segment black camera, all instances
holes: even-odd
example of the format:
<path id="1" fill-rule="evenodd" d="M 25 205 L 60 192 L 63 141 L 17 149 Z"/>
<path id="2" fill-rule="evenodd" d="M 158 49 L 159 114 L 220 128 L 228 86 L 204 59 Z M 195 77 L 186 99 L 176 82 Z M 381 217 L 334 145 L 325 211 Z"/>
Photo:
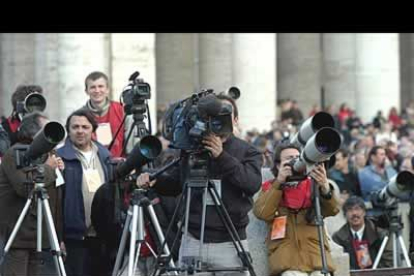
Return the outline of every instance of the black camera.
<path id="1" fill-rule="evenodd" d="M 24 114 L 31 113 L 37 111 L 43 112 L 45 110 L 46 106 L 46 100 L 43 95 L 37 92 L 34 92 L 26 96 L 26 98 L 22 101 L 18 101 L 16 104 L 16 112 L 19 114 Z"/>
<path id="2" fill-rule="evenodd" d="M 137 114 L 142 114 L 146 112 L 145 100 L 151 99 L 151 90 L 150 85 L 143 80 L 138 78 L 140 72 L 136 71 L 131 75 L 129 79 L 129 83 L 122 93 L 122 97 L 124 104 L 124 110 L 127 115 L 134 114 L 139 113 Z"/>
<path id="3" fill-rule="evenodd" d="M 190 97 L 180 101 L 170 106 L 164 117 L 163 128 L 163 136 L 167 139 L 172 142 L 172 147 L 185 150 L 198 150 L 202 147 L 201 142 L 202 138 L 211 133 L 221 136 L 231 134 L 233 130 L 232 119 L 232 104 L 224 103 L 214 94 L 212 89 L 208 89 L 194 94 Z"/>

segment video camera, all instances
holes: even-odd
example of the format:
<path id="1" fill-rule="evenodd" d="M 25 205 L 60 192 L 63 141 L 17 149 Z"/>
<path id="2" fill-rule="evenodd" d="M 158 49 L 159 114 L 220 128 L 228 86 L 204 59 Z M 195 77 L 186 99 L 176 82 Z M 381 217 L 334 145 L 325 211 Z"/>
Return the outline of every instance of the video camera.
<path id="1" fill-rule="evenodd" d="M 47 158 L 41 158 L 46 154 L 52 150 L 64 139 L 65 135 L 65 129 L 60 123 L 56 122 L 48 122 L 35 136 L 31 144 L 29 145 L 18 145 L 15 147 L 16 167 L 19 169 L 31 166 L 32 165 L 40 164 L 45 162 Z"/>
<path id="2" fill-rule="evenodd" d="M 290 142 L 293 144 L 298 146 L 302 149 L 299 158 L 293 159 L 287 165 L 292 167 L 293 175 L 287 179 L 287 183 L 294 185 L 306 178 L 306 176 L 316 164 L 327 161 L 339 150 L 342 142 L 342 138 L 340 134 L 334 127 L 334 119 L 329 113 L 323 112 L 319 112 L 307 119 L 302 125 L 297 133 L 293 137 Z"/>
<path id="3" fill-rule="evenodd" d="M 137 77 L 141 74 L 137 71 L 131 75 L 129 79 L 129 83 L 124 89 L 122 93 L 122 97 L 124 104 L 124 110 L 126 115 L 137 114 L 135 113 L 142 114 L 146 112 L 145 101 L 146 100 L 150 99 L 151 95 L 151 89 L 149 84 L 142 79 Z"/>
<path id="4" fill-rule="evenodd" d="M 222 102 L 214 93 L 212 89 L 208 89 L 194 94 L 187 98 L 172 104 L 165 114 L 162 133 L 165 138 L 172 142 L 172 147 L 184 150 L 198 150 L 203 147 L 201 144 L 202 138 L 211 133 L 218 135 L 227 135 L 231 134 L 233 130 L 232 119 L 232 105 Z M 238 88 L 234 88 L 232 93 L 240 95 Z"/>
<path id="5" fill-rule="evenodd" d="M 37 111 L 43 112 L 45 110 L 47 102 L 43 95 L 37 92 L 30 93 L 32 94 L 27 95 L 23 101 L 17 101 L 16 106 L 16 112 L 19 114 L 24 114 L 31 113 Z"/>

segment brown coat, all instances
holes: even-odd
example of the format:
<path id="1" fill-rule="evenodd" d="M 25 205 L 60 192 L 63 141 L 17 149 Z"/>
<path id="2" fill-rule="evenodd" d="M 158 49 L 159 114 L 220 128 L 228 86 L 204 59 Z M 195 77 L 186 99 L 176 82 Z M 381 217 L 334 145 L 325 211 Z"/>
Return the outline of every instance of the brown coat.
<path id="1" fill-rule="evenodd" d="M 12 146 L 4 155 L 0 167 L 0 234 L 7 237 L 0 237 L 8 239 L 23 208 L 27 201 L 27 197 L 33 186 L 23 184 L 26 180 L 26 175 L 22 169 L 17 169 L 15 164 L 14 151 Z M 32 205 L 29 209 L 12 245 L 12 248 L 36 248 L 36 227 L 37 217 L 35 200 L 33 200 Z M 58 199 L 62 196 L 60 189 L 55 188 L 55 183 L 56 175 L 54 170 L 46 164 L 44 176 L 45 185 L 49 199 L 48 199 L 55 226 L 59 236 L 62 226 L 61 209 L 61 201 Z M 45 223 L 45 214 L 43 211 L 43 247 L 49 247 L 46 224 Z"/>
<path id="2" fill-rule="evenodd" d="M 253 213 L 260 219 L 266 221 L 269 227 L 269 235 L 267 241 L 270 275 L 277 275 L 287 270 L 297 270 L 309 273 L 313 271 L 320 270 L 322 266 L 317 226 L 313 224 L 308 223 L 305 217 L 307 209 L 300 211 L 296 214 L 283 207 L 278 207 L 284 193 L 279 188 L 281 184 L 274 180 L 271 188 L 265 191 L 261 191 L 254 205 Z M 275 217 L 287 215 L 286 233 L 285 238 L 276 240 L 270 240 L 273 221 Z M 329 201 L 321 197 L 321 212 L 323 217 L 332 216 L 339 212 L 337 199 L 334 195 Z M 324 239 L 324 244 L 326 253 L 328 268 L 331 272 L 335 270 L 330 253 L 330 249 L 325 232 Z"/>

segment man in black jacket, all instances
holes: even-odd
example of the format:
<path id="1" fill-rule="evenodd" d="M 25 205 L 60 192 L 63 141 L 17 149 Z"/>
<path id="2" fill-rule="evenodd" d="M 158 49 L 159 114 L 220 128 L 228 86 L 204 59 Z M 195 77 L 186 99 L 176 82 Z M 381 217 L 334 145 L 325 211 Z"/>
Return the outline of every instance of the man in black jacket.
<path id="1" fill-rule="evenodd" d="M 246 228 L 249 222 L 248 213 L 253 207 L 253 196 L 260 188 L 262 180 L 261 175 L 262 158 L 260 153 L 252 146 L 231 134 L 220 136 L 210 134 L 203 138 L 202 142 L 209 155 L 210 166 L 208 172 L 210 181 L 213 181 L 221 197 L 245 249 L 247 250 Z M 232 242 L 231 237 L 216 212 L 215 207 L 208 195 L 207 202 L 203 250 L 203 260 L 199 260 L 199 250 L 203 201 L 202 194 L 197 190 L 192 189 L 191 204 L 189 218 L 189 235 L 183 238 L 179 254 L 183 262 L 189 265 L 196 261 L 201 261 L 202 264 L 214 269 L 221 269 L 241 267 L 242 263 Z M 162 193 L 164 188 L 170 191 L 174 189 L 180 193 L 184 179 L 180 177 L 180 170 L 176 169 L 158 177 L 156 181 L 149 183 L 149 175 L 145 173 L 140 175 L 137 180 L 137 186 L 151 186 L 155 184 L 155 188 Z M 232 118 L 233 126 L 236 126 L 238 119 L 237 107 L 233 99 L 221 94 L 217 97 L 225 104 L 232 104 Z M 185 169 L 189 163 L 184 161 L 180 164 L 182 176 L 189 172 Z M 244 275 L 248 272 L 241 273 L 237 271 L 236 275 Z"/>

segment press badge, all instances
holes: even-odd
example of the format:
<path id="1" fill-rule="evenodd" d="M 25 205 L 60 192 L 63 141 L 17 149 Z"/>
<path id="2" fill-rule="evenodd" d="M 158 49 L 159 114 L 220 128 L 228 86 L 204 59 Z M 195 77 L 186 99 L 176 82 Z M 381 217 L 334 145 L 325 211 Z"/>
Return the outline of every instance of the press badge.
<path id="1" fill-rule="evenodd" d="M 221 180 L 217 179 L 213 179 L 211 180 L 210 180 L 212 184 L 214 184 L 217 191 L 219 197 L 222 198 Z M 207 191 L 207 196 L 206 205 L 215 205 L 213 200 L 211 196 L 209 191 Z M 220 203 L 217 198 L 216 198 L 219 205 L 220 205 Z"/>
<path id="2" fill-rule="evenodd" d="M 273 222 L 271 234 L 271 240 L 274 240 L 281 239 L 285 238 L 286 230 L 286 228 L 287 216 L 278 216 L 280 217 L 276 217 Z"/>
<path id="3" fill-rule="evenodd" d="M 100 123 L 96 131 L 96 134 L 98 142 L 99 142 L 105 146 L 108 146 L 112 140 L 112 135 L 111 128 L 109 123 Z"/>
<path id="4" fill-rule="evenodd" d="M 61 172 L 58 167 L 57 169 L 56 167 L 55 171 L 57 176 L 55 183 L 57 188 L 58 187 L 62 185 L 66 183 L 65 182 Z"/>
<path id="5" fill-rule="evenodd" d="M 97 169 L 87 169 L 84 174 L 85 176 L 88 189 L 89 192 L 94 193 L 100 187 L 102 183 L 99 173 Z"/>

